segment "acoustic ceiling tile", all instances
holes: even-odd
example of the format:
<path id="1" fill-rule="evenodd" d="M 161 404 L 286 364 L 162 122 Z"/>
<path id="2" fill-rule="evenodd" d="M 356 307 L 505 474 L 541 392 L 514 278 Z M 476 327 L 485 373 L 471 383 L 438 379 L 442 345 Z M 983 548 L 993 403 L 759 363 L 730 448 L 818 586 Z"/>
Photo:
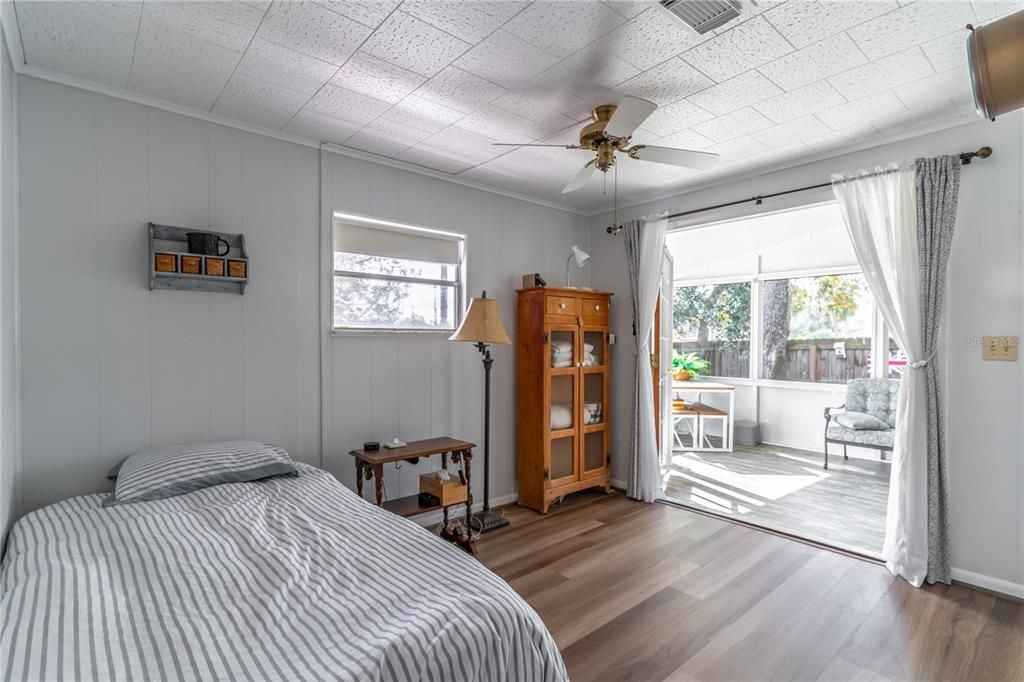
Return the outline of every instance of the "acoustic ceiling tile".
<path id="1" fill-rule="evenodd" d="M 209 112 L 225 85 L 224 80 L 211 81 L 160 66 L 137 60 L 134 64 L 127 90 L 205 112 Z"/>
<path id="2" fill-rule="evenodd" d="M 945 128 L 957 123 L 958 113 L 955 105 L 949 99 L 937 101 L 928 106 L 896 114 L 877 121 L 873 124 L 884 137 L 905 136 L 914 130 Z"/>
<path id="3" fill-rule="evenodd" d="M 583 99 L 564 90 L 552 88 L 528 92 L 508 92 L 495 99 L 492 104 L 507 111 L 515 113 L 535 121 L 545 121 L 565 115 L 574 121 L 581 121 L 589 118 L 591 108 Z"/>
<path id="4" fill-rule="evenodd" d="M 391 121 L 381 118 L 369 124 L 346 141 L 344 145 L 384 156 L 394 156 L 425 139 L 430 134 L 395 121 Z"/>
<path id="5" fill-rule="evenodd" d="M 124 87 L 128 80 L 141 3 L 76 3 L 32 2 L 18 4 L 17 13 L 26 62 L 30 64 L 117 87 Z"/>
<path id="6" fill-rule="evenodd" d="M 854 100 L 878 92 L 928 77 L 934 73 L 933 68 L 919 47 L 913 48 L 858 67 L 829 78 L 829 82 L 848 100 Z"/>
<path id="7" fill-rule="evenodd" d="M 963 69 L 963 73 L 967 75 L 967 66 L 966 31 L 959 30 L 927 42 L 921 46 L 936 72 L 942 72 L 954 69 Z"/>
<path id="8" fill-rule="evenodd" d="M 554 65 L 559 59 L 543 51 L 502 30 L 498 30 L 476 45 L 464 54 L 455 62 L 456 66 L 495 83 L 514 89 Z"/>
<path id="9" fill-rule="evenodd" d="M 465 113 L 471 113 L 508 91 L 504 88 L 456 67 L 450 66 L 439 73 L 417 90 L 419 96 Z"/>
<path id="10" fill-rule="evenodd" d="M 706 150 L 720 154 L 720 165 L 733 165 L 742 162 L 751 156 L 769 150 L 764 144 L 750 136 L 745 135 L 731 140 L 713 145 Z"/>
<path id="11" fill-rule="evenodd" d="M 972 3 L 978 22 L 983 23 L 996 19 L 1019 10 L 1024 9 L 1024 0 L 1001 0 L 991 1 L 973 0 Z"/>
<path id="12" fill-rule="evenodd" d="M 365 124 L 375 119 L 389 109 L 389 104 L 380 100 L 333 85 L 327 84 L 305 105 L 308 110 L 323 114 L 354 123 Z"/>
<path id="13" fill-rule="evenodd" d="M 782 90 L 762 75 L 756 71 L 750 71 L 704 90 L 689 97 L 690 101 L 711 112 L 718 115 L 729 113 L 738 109 L 782 94 Z"/>
<path id="14" fill-rule="evenodd" d="M 771 149 L 781 148 L 832 132 L 832 130 L 813 115 L 808 115 L 752 134 L 752 137 Z"/>
<path id="15" fill-rule="evenodd" d="M 867 63 L 867 59 L 845 33 L 839 33 L 759 67 L 759 71 L 783 89 L 789 91 Z"/>
<path id="16" fill-rule="evenodd" d="M 400 4 L 401 0 L 373 0 L 369 1 L 349 0 L 314 0 L 320 5 L 337 13 L 371 28 L 377 28 L 392 12 Z"/>
<path id="17" fill-rule="evenodd" d="M 240 52 L 246 48 L 260 24 L 265 11 L 238 1 L 175 1 L 148 2 L 143 5 L 142 21 L 157 23 L 209 42 Z"/>
<path id="18" fill-rule="evenodd" d="M 156 68 L 167 68 L 208 80 L 226 82 L 240 60 L 242 53 L 205 41 L 169 28 L 150 23 L 142 23 L 140 27 L 133 62 L 137 64 L 146 64 Z"/>
<path id="19" fill-rule="evenodd" d="M 767 10 L 763 16 L 787 39 L 797 48 L 805 47 L 823 38 L 897 9 L 899 5 L 894 0 L 872 0 L 864 2 L 786 2 Z"/>
<path id="20" fill-rule="evenodd" d="M 502 27 L 503 30 L 552 55 L 563 58 L 594 41 L 625 22 L 624 17 L 602 3 L 596 2 L 568 2 L 561 0 L 539 0 L 518 14 Z"/>
<path id="21" fill-rule="evenodd" d="M 384 114 L 384 118 L 402 123 L 424 131 L 428 133 L 435 133 L 459 120 L 464 117 L 463 113 L 414 94 L 403 100 Z"/>
<path id="22" fill-rule="evenodd" d="M 372 33 L 372 29 L 311 2 L 296 1 L 274 3 L 269 10 L 257 34 L 261 38 L 326 62 L 340 66 L 352 55 L 363 41 Z"/>
<path id="23" fill-rule="evenodd" d="M 717 143 L 725 142 L 773 126 L 772 122 L 756 111 L 750 108 L 745 108 L 692 127 L 695 131 Z"/>
<path id="24" fill-rule="evenodd" d="M 604 4 L 608 6 L 626 18 L 632 18 L 642 13 L 650 8 L 650 2 L 647 0 L 605 0 Z"/>
<path id="25" fill-rule="evenodd" d="M 714 84 L 708 77 L 677 57 L 642 73 L 620 84 L 616 89 L 631 96 L 643 98 L 663 106 L 705 89 Z"/>
<path id="26" fill-rule="evenodd" d="M 860 124 L 806 139 L 806 144 L 817 152 L 836 149 L 842 147 L 872 142 L 876 141 L 881 137 L 877 130 L 868 124 Z"/>
<path id="27" fill-rule="evenodd" d="M 974 12 L 968 2 L 916 2 L 852 28 L 847 32 L 870 59 L 877 59 L 963 28 L 967 24 L 975 21 Z"/>
<path id="28" fill-rule="evenodd" d="M 402 5 L 402 11 L 452 35 L 473 44 L 480 42 L 527 6 L 529 2 L 517 0 L 476 0 L 470 3 L 463 0 L 406 0 Z"/>
<path id="29" fill-rule="evenodd" d="M 755 109 L 776 123 L 782 123 L 844 103 L 846 99 L 830 84 L 826 81 L 819 81 L 753 105 Z"/>
<path id="30" fill-rule="evenodd" d="M 237 67 L 237 72 L 244 73 L 268 82 L 312 95 L 337 72 L 337 66 L 258 38 L 249 46 Z"/>
<path id="31" fill-rule="evenodd" d="M 494 106 L 489 105 L 455 123 L 458 128 L 489 137 L 492 141 L 505 142 L 527 142 L 539 139 L 571 126 L 576 122 L 566 117 L 561 117 L 542 122 L 535 121 Z"/>
<path id="32" fill-rule="evenodd" d="M 471 161 L 474 166 L 509 152 L 507 148 L 493 146 L 493 140 L 488 137 L 480 135 L 461 129 L 450 127 L 431 135 L 422 142 L 421 146 L 451 151 L 452 155 L 464 160 Z"/>
<path id="33" fill-rule="evenodd" d="M 307 107 L 297 113 L 282 130 L 314 140 L 340 144 L 344 142 L 361 128 L 361 124 L 336 118 L 310 110 Z"/>
<path id="34" fill-rule="evenodd" d="M 276 129 L 283 127 L 303 106 L 309 98 L 309 94 L 282 87 L 277 84 L 259 80 L 246 74 L 236 73 L 230 80 L 214 106 L 212 113 L 230 117 Z"/>
<path id="35" fill-rule="evenodd" d="M 448 150 L 440 149 L 424 145 L 416 145 L 402 152 L 395 157 L 400 160 L 444 173 L 455 174 L 473 167 L 476 165 L 473 161 L 453 156 Z"/>
<path id="36" fill-rule="evenodd" d="M 337 72 L 332 79 L 332 84 L 391 103 L 396 103 L 412 92 L 427 79 L 416 73 L 377 58 L 362 51 L 357 51 Z"/>
<path id="37" fill-rule="evenodd" d="M 365 52 L 396 65 L 428 77 L 435 75 L 470 48 L 469 44 L 401 11 L 396 11 L 375 31 L 362 48 Z"/>
<path id="38" fill-rule="evenodd" d="M 548 89 L 566 89 L 584 100 L 590 105 L 594 105 L 610 96 L 614 96 L 613 89 L 616 85 L 640 73 L 639 69 L 594 44 L 580 51 L 537 76 L 536 83 Z M 519 89 L 529 89 L 530 83 L 518 83 Z"/>
<path id="39" fill-rule="evenodd" d="M 815 115 L 833 130 L 839 130 L 871 122 L 883 118 L 900 114 L 907 109 L 898 98 L 890 91 L 885 91 L 851 102 L 827 109 Z"/>
<path id="40" fill-rule="evenodd" d="M 658 135 L 663 136 L 686 129 L 714 118 L 714 115 L 698 106 L 687 100 L 681 100 L 672 104 L 656 109 L 647 120 L 643 123 L 643 127 Z"/>
<path id="41" fill-rule="evenodd" d="M 602 50 L 613 49 L 616 56 L 643 70 L 651 68 L 682 52 L 703 42 L 712 36 L 703 36 L 656 6 L 649 9 L 622 26 L 616 29 L 604 39 L 597 42 L 594 46 Z"/>
<path id="42" fill-rule="evenodd" d="M 707 151 L 716 144 L 713 141 L 706 137 L 692 130 L 684 130 L 670 135 L 661 137 L 654 140 L 648 140 L 647 138 L 637 135 L 640 144 L 649 143 L 663 146 L 702 151 Z"/>
<path id="43" fill-rule="evenodd" d="M 718 83 L 791 52 L 794 48 L 761 16 L 757 16 L 681 54 L 682 59 Z"/>
<path id="44" fill-rule="evenodd" d="M 910 109 L 932 106 L 934 102 L 965 97 L 971 97 L 971 89 L 968 75 L 957 69 L 929 76 L 924 79 L 895 88 L 894 91 L 901 101 Z"/>

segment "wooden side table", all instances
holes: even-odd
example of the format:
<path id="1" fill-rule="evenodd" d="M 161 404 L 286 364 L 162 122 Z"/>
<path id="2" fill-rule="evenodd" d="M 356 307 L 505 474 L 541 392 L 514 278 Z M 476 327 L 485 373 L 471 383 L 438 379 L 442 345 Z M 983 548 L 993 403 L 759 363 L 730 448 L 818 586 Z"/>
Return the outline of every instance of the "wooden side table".
<path id="1" fill-rule="evenodd" d="M 374 479 L 376 504 L 400 516 L 409 517 L 442 509 L 444 521 L 440 537 L 461 547 L 472 554 L 477 552 L 470 534 L 472 515 L 471 461 L 476 444 L 448 437 L 440 437 L 411 442 L 404 447 L 391 449 L 382 447 L 375 451 L 351 450 L 349 454 L 354 457 L 356 469 L 357 492 L 362 497 L 364 477 L 369 473 Z M 467 492 L 465 519 L 465 528 L 459 533 L 449 528 L 449 507 L 454 505 L 420 505 L 418 494 L 384 501 L 383 496 L 384 464 L 407 461 L 415 464 L 420 457 L 427 457 L 441 454 L 442 468 L 447 469 L 449 455 L 454 463 L 464 462 Z"/>

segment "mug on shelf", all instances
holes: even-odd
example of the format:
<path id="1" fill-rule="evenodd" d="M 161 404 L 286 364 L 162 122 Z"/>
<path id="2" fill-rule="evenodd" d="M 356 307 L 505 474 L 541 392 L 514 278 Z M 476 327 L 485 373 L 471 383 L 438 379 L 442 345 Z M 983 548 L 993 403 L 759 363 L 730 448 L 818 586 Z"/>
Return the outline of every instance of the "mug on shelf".
<path id="1" fill-rule="evenodd" d="M 230 245 L 227 241 L 215 234 L 204 232 L 188 232 L 186 235 L 188 242 L 189 253 L 198 254 L 220 256 L 224 256 L 228 254 L 230 250 Z M 226 249 L 222 252 L 219 251 L 221 242 Z"/>

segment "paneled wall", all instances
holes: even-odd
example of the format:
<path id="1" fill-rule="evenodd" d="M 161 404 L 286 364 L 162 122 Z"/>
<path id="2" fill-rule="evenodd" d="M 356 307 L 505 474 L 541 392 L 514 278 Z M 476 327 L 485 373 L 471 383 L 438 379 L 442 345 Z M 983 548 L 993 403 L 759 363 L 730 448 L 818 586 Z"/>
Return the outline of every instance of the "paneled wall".
<path id="1" fill-rule="evenodd" d="M 1024 597 L 1024 435 L 1021 418 L 1024 402 L 1024 359 L 1017 363 L 983 362 L 975 338 L 982 335 L 1024 335 L 1024 224 L 1022 220 L 1024 161 L 1021 112 L 1017 112 L 992 123 L 985 121 L 678 196 L 662 199 L 619 210 L 623 219 L 716 204 L 827 181 L 831 173 L 883 165 L 895 161 L 974 150 L 985 144 L 995 148 L 992 158 L 975 162 L 963 171 L 956 233 L 949 268 L 944 343 L 940 350 L 946 376 L 945 390 L 952 533 L 952 559 L 956 577 Z M 593 220 L 594 287 L 607 288 L 623 297 L 629 292 L 620 239 L 603 233 L 611 216 L 603 215 Z M 760 405 L 764 418 L 797 418 L 794 410 L 819 425 L 821 421 L 820 398 L 793 401 L 786 398 L 788 389 L 778 389 L 760 396 L 774 405 Z M 826 189 L 824 194 L 803 193 L 702 215 L 708 222 L 795 206 L 831 196 Z M 616 317 L 617 332 L 624 341 L 616 350 L 618 403 L 626 402 L 632 385 L 628 370 L 632 345 L 627 314 Z M 614 421 L 616 438 L 613 453 L 613 475 L 620 480 L 627 476 L 626 449 L 630 416 L 619 413 Z M 787 434 L 766 432 L 764 438 L 777 442 Z M 685 264 L 676 262 L 676 276 L 686 277 Z"/>
<path id="2" fill-rule="evenodd" d="M 0 535 L 4 538 L 17 512 L 17 485 L 20 463 L 18 444 L 18 374 L 16 322 L 17 318 L 17 257 L 16 164 L 15 144 L 16 140 L 15 116 L 16 96 L 15 78 L 5 42 L 0 45 Z"/>
<path id="3" fill-rule="evenodd" d="M 48 82 L 20 77 L 23 441 L 22 512 L 71 495 L 107 489 L 105 471 L 122 457 L 143 448 L 181 442 L 242 437 L 280 444 L 300 460 L 329 467 L 351 484 L 354 472 L 346 452 L 369 438 L 416 438 L 445 432 L 474 440 L 480 437 L 482 370 L 476 350 L 434 337 L 331 337 L 320 321 L 320 153 L 316 150 Z M 539 270 L 554 281 L 571 243 L 587 244 L 587 222 L 576 216 L 363 161 L 330 154 L 323 203 L 337 209 L 463 231 L 469 235 L 469 291 L 485 288 L 501 301 L 507 325 L 512 326 L 514 288 L 521 273 Z M 244 295 L 148 290 L 146 223 L 244 232 L 251 259 L 251 281 Z M 495 446 L 494 496 L 514 493 L 512 352 L 504 347 L 495 353 L 493 442 Z M 388 474 L 388 493 L 411 492 L 412 468 Z M 321 460 L 321 378 L 327 405 L 327 448 Z"/>

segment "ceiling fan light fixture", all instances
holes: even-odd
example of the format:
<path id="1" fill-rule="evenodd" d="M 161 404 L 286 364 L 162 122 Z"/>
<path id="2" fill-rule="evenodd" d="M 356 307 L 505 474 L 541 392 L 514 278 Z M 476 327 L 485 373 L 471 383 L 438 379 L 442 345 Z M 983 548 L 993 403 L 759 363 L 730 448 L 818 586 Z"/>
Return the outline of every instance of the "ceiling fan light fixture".
<path id="1" fill-rule="evenodd" d="M 741 3 L 737 0 L 659 0 L 660 6 L 677 19 L 691 27 L 699 34 L 704 34 L 722 26 L 740 16 L 741 10 Z"/>

